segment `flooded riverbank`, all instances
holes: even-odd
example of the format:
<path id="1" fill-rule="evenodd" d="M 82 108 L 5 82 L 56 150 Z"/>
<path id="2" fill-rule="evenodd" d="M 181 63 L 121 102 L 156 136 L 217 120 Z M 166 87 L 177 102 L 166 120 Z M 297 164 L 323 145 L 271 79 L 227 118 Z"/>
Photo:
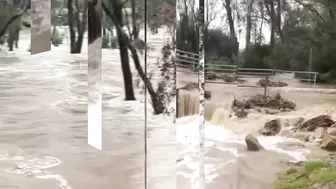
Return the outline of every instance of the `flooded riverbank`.
<path id="1" fill-rule="evenodd" d="M 87 49 L 85 45 L 81 54 L 70 54 L 67 44 L 56 47 L 52 47 L 52 51 L 32 56 L 28 51 L 30 40 L 29 32 L 25 31 L 20 39 L 19 49 L 13 52 L 0 52 L 0 182 L 0 188 L 73 189 L 89 189 L 93 188 L 108 189 L 112 187 L 119 189 L 144 189 L 144 131 L 145 125 L 143 96 L 140 88 L 135 88 L 137 101 L 123 102 L 124 91 L 118 50 L 103 50 L 103 151 L 98 151 L 87 144 Z M 280 137 L 259 137 L 260 141 L 267 151 L 259 153 L 248 152 L 244 143 L 245 135 L 260 126 L 267 120 L 274 117 L 254 114 L 245 121 L 227 117 L 230 113 L 224 112 L 224 122 L 216 125 L 208 122 L 205 127 L 206 145 L 205 170 L 207 175 L 206 186 L 212 189 L 222 188 L 246 189 L 247 185 L 260 189 L 260 186 L 267 187 L 278 172 L 284 168 L 282 161 L 304 160 L 309 152 L 307 148 L 298 148 L 287 150 L 285 142 L 300 142 Z M 198 144 L 198 124 L 197 115 L 179 119 L 175 126 L 172 116 L 154 116 L 148 103 L 148 178 L 149 188 L 176 188 L 197 188 Z M 284 89 L 282 93 L 297 102 L 300 109 L 292 115 L 311 115 L 323 112 L 328 108 L 322 102 L 333 104 L 334 95 L 312 92 L 294 92 Z M 260 90 L 247 88 L 241 89 L 235 87 L 208 85 L 209 89 L 215 91 L 212 97 L 225 105 L 230 103 L 234 96 L 238 97 L 242 94 L 250 95 Z M 156 52 L 149 61 L 155 61 L 160 54 Z M 152 41 L 156 41 L 161 36 L 156 36 Z M 265 166 L 257 166 L 263 162 Z M 267 157 L 267 161 L 262 158 Z"/>

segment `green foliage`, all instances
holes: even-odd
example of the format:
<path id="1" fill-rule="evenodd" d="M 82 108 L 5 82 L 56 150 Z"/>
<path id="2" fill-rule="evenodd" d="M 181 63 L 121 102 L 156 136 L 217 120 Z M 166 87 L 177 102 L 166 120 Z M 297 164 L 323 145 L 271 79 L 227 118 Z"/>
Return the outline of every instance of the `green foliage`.
<path id="1" fill-rule="evenodd" d="M 230 37 L 221 30 L 219 29 L 210 29 L 205 33 L 207 33 L 207 37 L 205 43 L 205 50 L 206 56 L 211 57 L 222 58 L 226 57 L 227 58 L 232 59 L 235 54 L 236 56 L 238 49 L 238 44 L 236 40 Z M 231 59 L 231 63 L 233 63 L 232 61 Z"/>
<path id="2" fill-rule="evenodd" d="M 270 46 L 269 45 L 265 45 L 255 44 L 253 45 L 251 45 L 249 49 L 243 54 L 244 58 L 243 67 L 252 68 L 270 68 L 268 60 L 268 58 L 270 55 L 272 51 Z"/>
<path id="3" fill-rule="evenodd" d="M 308 161 L 302 166 L 296 167 L 292 167 L 283 174 L 274 184 L 274 189 L 306 189 L 313 185 L 314 184 L 321 184 L 325 183 L 334 182 L 336 181 L 336 169 L 335 165 L 332 165 L 324 161 Z"/>

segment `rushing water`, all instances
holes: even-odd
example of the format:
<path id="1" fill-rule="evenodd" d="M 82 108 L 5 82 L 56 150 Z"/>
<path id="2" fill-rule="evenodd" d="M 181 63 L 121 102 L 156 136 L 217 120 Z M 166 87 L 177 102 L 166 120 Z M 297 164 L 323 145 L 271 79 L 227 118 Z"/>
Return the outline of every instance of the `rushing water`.
<path id="1" fill-rule="evenodd" d="M 139 101 L 143 98 L 139 93 L 139 89 L 136 89 L 138 101 L 130 102 L 123 102 L 123 84 L 118 50 L 103 50 L 103 102 L 103 145 L 104 151 L 99 151 L 87 145 L 87 49 L 85 45 L 82 54 L 71 55 L 67 46 L 52 47 L 52 51 L 32 56 L 28 51 L 30 40 L 29 32 L 25 32 L 21 37 L 19 47 L 15 52 L 1 52 L 0 83 L 0 188 L 65 188 L 69 189 L 116 188 L 124 189 L 143 188 L 144 158 L 144 103 Z M 154 188 L 173 188 L 175 184 L 175 134 L 172 118 L 161 116 L 150 116 L 148 122 L 149 137 L 148 141 L 149 149 L 148 181 L 150 186 Z M 159 52 L 151 56 L 160 56 Z M 172 152 L 162 156 L 167 151 Z M 148 60 L 154 61 L 155 57 Z"/>
<path id="2" fill-rule="evenodd" d="M 85 45 L 82 54 L 71 55 L 67 46 L 52 47 L 52 51 L 32 56 L 28 51 L 30 39 L 29 32 L 21 35 L 19 47 L 15 52 L 1 52 L 0 63 L 0 189 L 14 188 L 57 189 L 90 189 L 94 188 L 105 189 L 144 189 L 144 104 L 140 89 L 136 89 L 138 101 L 130 102 L 123 101 L 123 85 L 118 50 L 103 50 L 103 151 L 99 151 L 87 145 L 87 49 Z M 260 141 L 268 150 L 264 153 L 248 153 L 243 142 L 246 132 L 233 133 L 233 124 L 238 128 L 247 127 L 247 122 L 226 118 L 224 123 L 225 127 L 208 123 L 205 127 L 206 143 L 205 171 L 207 175 L 206 186 L 212 189 L 259 189 L 270 184 L 265 179 L 273 180 L 276 172 L 282 169 L 281 161 L 304 160 L 309 151 L 303 147 L 290 150 L 279 147 L 280 143 L 288 142 L 299 143 L 292 140 L 279 137 L 261 137 Z M 150 104 L 148 116 L 148 178 L 149 188 L 158 189 L 168 189 L 177 188 L 182 189 L 197 188 L 198 146 L 198 116 L 185 117 L 177 120 L 176 129 L 171 117 L 150 115 Z M 218 100 L 231 99 L 232 95 L 224 91 L 239 92 L 238 88 L 225 90 L 213 85 L 217 92 Z M 312 93 L 306 97 L 315 100 L 317 96 L 327 102 L 331 102 L 326 95 Z M 265 120 L 256 118 L 256 116 L 248 119 L 250 125 L 262 125 Z M 322 112 L 324 106 L 312 107 L 306 111 Z M 154 61 L 161 53 L 152 53 L 150 61 Z M 254 89 L 240 89 L 251 94 Z M 159 36 L 154 37 L 150 40 L 158 41 Z M 299 92 L 293 97 L 299 98 Z"/>

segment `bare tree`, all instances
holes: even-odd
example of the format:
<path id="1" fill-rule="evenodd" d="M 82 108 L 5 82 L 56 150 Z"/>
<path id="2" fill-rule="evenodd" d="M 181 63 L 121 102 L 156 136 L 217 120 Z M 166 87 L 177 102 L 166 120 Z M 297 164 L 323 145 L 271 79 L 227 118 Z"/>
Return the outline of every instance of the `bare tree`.
<path id="1" fill-rule="evenodd" d="M 250 45 L 251 38 L 252 22 L 252 15 L 254 0 L 250 0 L 247 5 L 247 9 L 246 22 L 246 44 L 245 49 L 247 50 Z"/>
<path id="2" fill-rule="evenodd" d="M 80 11 L 80 6 L 78 0 L 67 0 L 68 18 L 69 29 L 70 35 L 70 52 L 73 53 L 80 53 L 82 49 L 82 45 L 85 31 L 86 29 L 87 19 L 88 5 L 87 3 L 83 3 L 83 9 L 84 10 Z M 82 11 L 82 17 L 79 16 Z M 75 6 L 76 10 L 74 8 Z"/>
<path id="3" fill-rule="evenodd" d="M 117 0 L 113 0 L 113 11 L 112 13 L 103 1 L 102 3 L 103 9 L 107 16 L 111 19 L 115 26 L 118 34 L 118 39 L 124 46 L 125 44 L 127 48 L 124 47 L 122 50 L 127 52 L 128 48 L 130 51 L 137 71 L 144 83 L 151 97 L 152 104 L 155 114 L 159 114 L 163 113 L 165 108 L 164 104 L 160 99 L 159 94 L 156 93 L 150 81 L 147 77 L 146 74 L 142 68 L 137 52 L 137 51 L 130 39 L 122 28 L 122 23 L 120 23 L 120 18 L 117 17 L 120 16 L 120 12 L 118 14 L 118 10 L 115 9 L 119 8 L 119 10 L 121 10 L 122 6 L 121 1 Z M 122 64 L 127 63 L 130 61 L 126 58 L 122 60 Z"/>
<path id="4" fill-rule="evenodd" d="M 236 47 L 234 53 L 237 57 L 239 48 L 237 37 L 235 31 L 235 26 L 234 22 L 232 9 L 231 6 L 232 0 L 223 0 L 222 3 L 226 10 L 228 23 L 229 23 L 230 35 L 231 40 L 236 44 Z"/>

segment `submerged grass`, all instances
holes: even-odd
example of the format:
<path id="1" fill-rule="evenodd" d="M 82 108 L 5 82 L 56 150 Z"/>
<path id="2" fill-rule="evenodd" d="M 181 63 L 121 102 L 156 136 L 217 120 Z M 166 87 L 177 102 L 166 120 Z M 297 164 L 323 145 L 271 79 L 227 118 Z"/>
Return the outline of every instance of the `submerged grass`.
<path id="1" fill-rule="evenodd" d="M 274 184 L 274 189 L 307 189 L 314 188 L 313 185 L 324 184 L 336 183 L 336 165 L 320 160 L 312 160 L 307 162 L 302 166 L 294 166 L 287 170 Z"/>

